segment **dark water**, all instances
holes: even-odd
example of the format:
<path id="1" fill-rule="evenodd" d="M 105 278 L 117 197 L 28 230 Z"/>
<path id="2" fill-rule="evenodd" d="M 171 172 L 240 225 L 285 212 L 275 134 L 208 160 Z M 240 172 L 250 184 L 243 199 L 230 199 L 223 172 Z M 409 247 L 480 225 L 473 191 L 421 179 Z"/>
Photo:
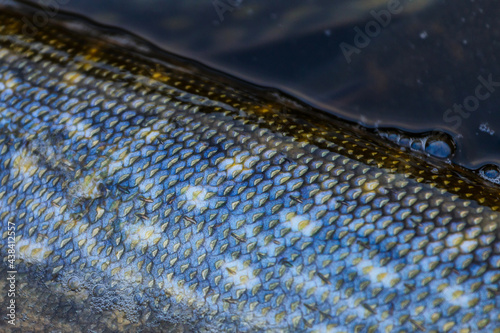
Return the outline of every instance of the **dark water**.
<path id="1" fill-rule="evenodd" d="M 301 99 L 318 108 L 371 127 L 390 127 L 416 133 L 437 130 L 449 133 L 458 147 L 452 161 L 474 169 L 490 163 L 500 164 L 500 29 L 500 5 L 498 1 L 486 0 L 447 1 L 443 0 L 207 0 L 47 0 L 38 2 L 59 10 L 67 10 L 81 14 L 102 23 L 123 28 L 147 39 L 167 50 L 195 60 L 255 84 L 277 88 Z"/>

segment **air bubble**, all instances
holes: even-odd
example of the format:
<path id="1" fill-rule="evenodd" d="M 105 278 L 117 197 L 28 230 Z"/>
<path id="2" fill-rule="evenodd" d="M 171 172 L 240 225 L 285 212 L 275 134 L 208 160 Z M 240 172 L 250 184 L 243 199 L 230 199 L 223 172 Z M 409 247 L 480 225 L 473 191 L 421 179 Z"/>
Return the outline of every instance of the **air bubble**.
<path id="1" fill-rule="evenodd" d="M 77 291 L 81 289 L 81 281 L 76 277 L 72 277 L 68 280 L 67 285 L 67 286 L 70 290 L 74 291 Z"/>
<path id="2" fill-rule="evenodd" d="M 398 131 L 389 129 L 387 130 L 379 130 L 378 133 L 381 137 L 393 142 L 400 146 L 402 150 L 409 148 L 414 151 L 417 151 L 435 157 L 444 159 L 451 158 L 455 152 L 455 144 L 451 137 L 445 133 L 441 132 L 428 132 L 420 134 L 415 134 L 405 133 Z"/>
<path id="3" fill-rule="evenodd" d="M 98 297 L 102 297 L 105 293 L 105 287 L 102 285 L 99 284 L 95 286 L 94 287 L 92 291 L 93 296 Z"/>
<path id="4" fill-rule="evenodd" d="M 483 178 L 491 182 L 496 184 L 500 184 L 500 167 L 496 165 L 489 164 L 484 166 L 479 169 L 479 175 Z"/>
<path id="5" fill-rule="evenodd" d="M 423 142 L 420 140 L 416 140 L 412 142 L 410 146 L 411 148 L 412 149 L 417 151 L 421 151 L 425 150 L 423 148 Z"/>
<path id="6" fill-rule="evenodd" d="M 440 158 L 449 158 L 453 155 L 454 151 L 454 144 L 452 140 L 448 136 L 439 134 L 434 137 L 431 136 L 427 138 L 425 146 L 425 152 L 432 156 Z"/>

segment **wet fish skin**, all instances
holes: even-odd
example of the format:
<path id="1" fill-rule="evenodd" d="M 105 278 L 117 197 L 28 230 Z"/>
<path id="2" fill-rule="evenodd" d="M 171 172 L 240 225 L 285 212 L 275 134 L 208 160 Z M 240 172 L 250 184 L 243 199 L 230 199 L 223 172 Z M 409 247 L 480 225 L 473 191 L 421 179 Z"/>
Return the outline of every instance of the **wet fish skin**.
<path id="1" fill-rule="evenodd" d="M 55 22 L 33 36 L 24 35 L 19 10 L 5 6 L 0 13 L 0 221 L 3 232 L 0 253 L 7 259 L 7 222 L 16 223 L 18 327 L 20 331 L 107 332 L 121 331 L 252 332 L 277 332 L 496 331 L 500 325 L 500 259 L 498 189 L 481 183 L 473 175 L 443 163 L 430 164 L 384 144 L 348 124 L 305 112 L 287 100 L 269 97 L 229 79 L 220 77 L 201 69 L 143 57 L 140 53 L 71 29 Z M 4 261 L 0 275 L 4 284 L 8 261 Z M 6 294 L 0 294 L 1 304 L 7 304 Z M 3 329 L 11 329 L 4 320 Z"/>

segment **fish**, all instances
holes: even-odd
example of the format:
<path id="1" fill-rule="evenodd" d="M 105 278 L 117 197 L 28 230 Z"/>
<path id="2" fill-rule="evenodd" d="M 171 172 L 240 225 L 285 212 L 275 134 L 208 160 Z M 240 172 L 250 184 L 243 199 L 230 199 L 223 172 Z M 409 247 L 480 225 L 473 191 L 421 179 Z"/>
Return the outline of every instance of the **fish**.
<path id="1" fill-rule="evenodd" d="M 32 34 L 23 29 L 26 20 L 35 17 L 40 8 L 9 2 L 0 3 L 0 225 L 2 229 L 0 279 L 3 320 L 0 324 L 1 331 L 70 332 L 500 332 L 500 291 L 499 188 L 471 172 L 442 160 L 401 149 L 364 128 L 313 109 L 282 93 L 254 86 L 163 51 L 126 34 L 61 12 Z"/>

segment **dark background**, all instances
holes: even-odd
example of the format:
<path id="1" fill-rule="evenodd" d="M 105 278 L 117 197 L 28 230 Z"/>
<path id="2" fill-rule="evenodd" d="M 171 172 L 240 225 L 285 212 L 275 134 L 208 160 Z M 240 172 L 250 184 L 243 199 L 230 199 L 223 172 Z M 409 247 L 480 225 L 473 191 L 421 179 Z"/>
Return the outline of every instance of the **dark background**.
<path id="1" fill-rule="evenodd" d="M 491 93 L 474 112 L 460 114 L 450 111 L 448 122 L 444 118 L 445 112 L 469 96 L 474 96 L 479 76 L 500 83 L 500 69 L 498 57 L 500 53 L 500 7 L 498 1 L 490 0 L 400 0 L 400 12 L 391 14 L 389 25 L 373 32 L 368 44 L 352 55 L 350 64 L 339 47 L 345 43 L 355 46 L 356 27 L 363 31 L 368 23 L 375 20 L 371 10 L 381 14 L 394 0 L 112 0 L 41 0 L 37 3 L 55 3 L 62 9 L 81 14 L 101 23 L 121 27 L 155 43 L 166 50 L 201 62 L 209 66 L 256 84 L 280 89 L 318 108 L 371 127 L 391 127 L 417 133 L 439 129 L 451 134 L 457 146 L 453 161 L 473 169 L 489 163 L 500 165 L 500 87 Z M 479 130 L 482 124 L 486 124 L 486 131 Z"/>

